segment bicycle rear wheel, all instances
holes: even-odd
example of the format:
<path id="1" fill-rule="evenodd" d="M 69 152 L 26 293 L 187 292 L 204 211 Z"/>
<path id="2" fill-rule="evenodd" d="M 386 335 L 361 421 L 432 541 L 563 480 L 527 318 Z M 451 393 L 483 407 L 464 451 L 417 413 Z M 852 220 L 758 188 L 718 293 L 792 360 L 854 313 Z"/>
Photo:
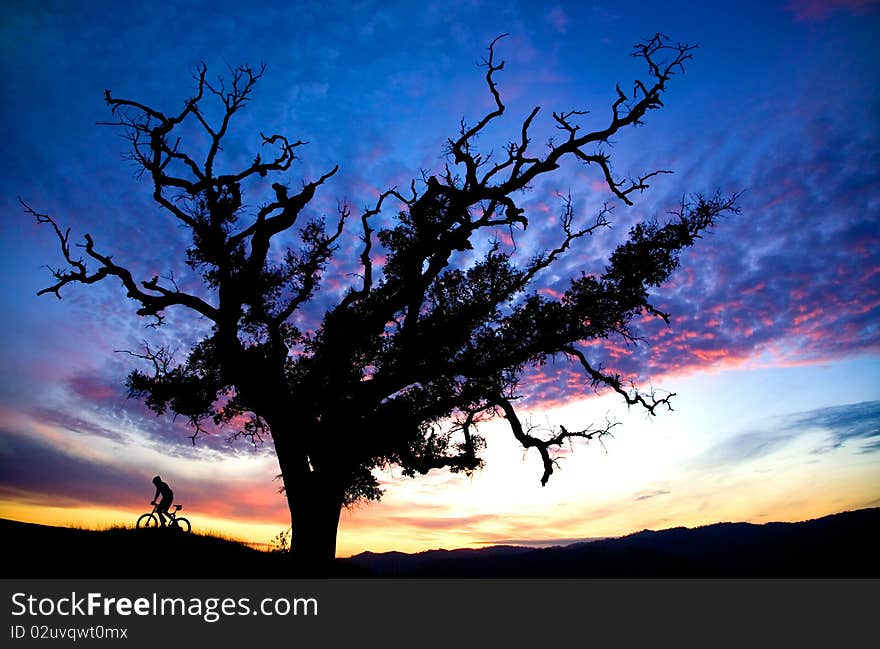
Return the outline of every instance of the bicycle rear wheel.
<path id="1" fill-rule="evenodd" d="M 189 533 L 191 531 L 191 527 L 190 523 L 186 518 L 180 517 L 175 517 L 172 524 L 178 529 L 185 533 Z"/>
<path id="2" fill-rule="evenodd" d="M 147 513 L 140 516 L 137 521 L 136 527 L 139 529 L 150 529 L 155 528 L 159 526 L 159 522 L 157 518 L 153 513 Z"/>

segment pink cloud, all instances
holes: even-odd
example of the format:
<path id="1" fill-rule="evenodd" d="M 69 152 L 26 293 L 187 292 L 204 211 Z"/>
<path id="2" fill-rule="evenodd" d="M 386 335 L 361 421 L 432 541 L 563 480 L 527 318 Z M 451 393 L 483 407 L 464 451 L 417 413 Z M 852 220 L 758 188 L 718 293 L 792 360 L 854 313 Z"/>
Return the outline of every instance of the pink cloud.
<path id="1" fill-rule="evenodd" d="M 556 6 L 551 9 L 546 18 L 548 22 L 552 25 L 555 30 L 561 33 L 565 33 L 572 20 L 561 7 Z"/>
<path id="2" fill-rule="evenodd" d="M 715 350 L 698 350 L 693 351 L 693 355 L 702 361 L 709 363 L 715 363 L 721 360 L 727 359 L 730 355 L 728 351 L 723 349 Z"/>
<path id="3" fill-rule="evenodd" d="M 539 294 L 547 296 L 557 300 L 561 299 L 563 296 L 562 292 L 548 287 L 544 287 L 538 290 Z"/>
<path id="4" fill-rule="evenodd" d="M 69 379 L 68 384 L 74 393 L 90 401 L 117 401 L 125 398 L 124 388 L 120 385 L 118 381 L 111 381 L 101 376 L 84 374 L 75 376 Z"/>
<path id="5" fill-rule="evenodd" d="M 787 7 L 799 21 L 820 21 L 825 20 L 838 10 L 843 9 L 855 14 L 861 15 L 872 11 L 880 4 L 880 0 L 792 0 Z"/>

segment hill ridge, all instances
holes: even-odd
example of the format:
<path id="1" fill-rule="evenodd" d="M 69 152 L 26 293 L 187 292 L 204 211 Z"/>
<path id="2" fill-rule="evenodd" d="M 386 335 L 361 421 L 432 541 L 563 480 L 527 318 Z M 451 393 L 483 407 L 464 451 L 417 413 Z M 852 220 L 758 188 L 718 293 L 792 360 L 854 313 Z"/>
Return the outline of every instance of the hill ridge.
<path id="1" fill-rule="evenodd" d="M 875 548 L 880 525 L 880 507 L 838 513 L 798 522 L 777 522 L 757 523 L 724 521 L 690 528 L 681 526 L 659 530 L 643 530 L 619 537 L 540 548 L 505 546 L 467 550 L 430 550 L 414 554 L 396 553 L 361 553 L 350 558 L 352 563 L 382 577 L 563 577 L 854 577 L 880 577 L 880 567 Z M 497 547 L 508 548 L 505 552 L 491 552 Z"/>

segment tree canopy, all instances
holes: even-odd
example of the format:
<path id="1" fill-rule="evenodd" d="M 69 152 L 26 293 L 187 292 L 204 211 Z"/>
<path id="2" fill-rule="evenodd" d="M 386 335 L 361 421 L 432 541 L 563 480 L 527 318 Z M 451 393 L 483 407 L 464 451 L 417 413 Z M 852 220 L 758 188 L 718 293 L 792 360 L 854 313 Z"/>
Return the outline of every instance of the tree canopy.
<path id="1" fill-rule="evenodd" d="M 246 169 L 224 170 L 221 149 L 234 117 L 246 106 L 266 68 L 240 65 L 225 79 L 210 81 L 204 64 L 196 71 L 196 91 L 175 114 L 105 92 L 115 125 L 128 137 L 131 158 L 152 185 L 152 197 L 162 213 L 187 228 L 192 243 L 180 254 L 201 279 L 203 291 L 185 292 L 170 278 L 137 278 L 86 235 L 77 254 L 58 221 L 25 205 L 27 211 L 57 235 L 66 266 L 53 271 L 54 283 L 40 292 L 58 295 L 72 283 L 92 284 L 114 276 L 137 306 L 137 314 L 162 325 L 166 310 L 185 307 L 211 322 L 211 332 L 179 360 L 163 347 L 130 353 L 148 362 L 148 370 L 134 369 L 126 380 L 130 392 L 157 413 L 171 412 L 188 418 L 197 436 L 207 421 L 232 426 L 253 440 L 272 436 L 293 521 L 293 552 L 304 559 L 332 559 L 341 506 L 381 496 L 373 469 L 397 464 L 410 476 L 441 468 L 470 472 L 481 467 L 479 422 L 498 417 L 506 420 L 515 439 L 543 459 L 542 485 L 554 472 L 553 449 L 572 439 L 594 439 L 607 433 L 608 425 L 538 432 L 521 423 L 514 404 L 529 388 L 523 373 L 556 356 L 576 365 L 595 389 L 609 389 L 652 415 L 669 404 L 672 395 L 641 391 L 627 378 L 605 368 L 593 342 L 615 336 L 636 343 L 633 320 L 646 314 L 669 322 L 670 316 L 651 301 L 650 291 L 664 283 L 679 264 L 679 256 L 726 212 L 736 211 L 736 196 L 692 194 L 665 222 L 651 219 L 633 226 L 625 242 L 609 251 L 603 273 L 579 273 L 558 298 L 536 292 L 536 276 L 611 224 L 613 204 L 586 218 L 565 198 L 556 245 L 524 261 L 489 234 L 502 226 L 525 238 L 530 216 L 520 205 L 520 195 L 539 179 L 571 161 L 593 168 L 615 198 L 627 206 L 664 170 L 652 170 L 636 178 L 615 178 L 607 148 L 610 138 L 660 107 L 669 82 L 691 58 L 694 48 L 659 34 L 636 45 L 632 54 L 644 62 L 648 74 L 627 93 L 617 85 L 605 125 L 593 131 L 581 127 L 582 111 L 553 112 L 550 119 L 560 135 L 543 146 L 533 144 L 530 131 L 541 109 L 535 106 L 500 152 L 479 151 L 475 141 L 506 109 L 496 78 L 503 68 L 493 41 L 483 62 L 492 109 L 448 139 L 444 171 L 383 192 L 361 212 L 342 202 L 333 220 L 312 214 L 308 203 L 339 170 L 335 166 L 295 191 L 278 181 L 263 198 L 251 194 L 289 170 L 305 143 L 281 134 L 262 135 L 261 150 Z M 310 307 L 348 227 L 359 230 L 359 273 L 313 331 L 297 328 L 295 314 Z M 200 130 L 207 145 L 198 153 L 181 145 L 180 133 L 185 127 Z M 280 234 L 295 233 L 299 244 L 274 254 Z M 220 106 L 219 119 L 211 120 L 210 101 Z"/>

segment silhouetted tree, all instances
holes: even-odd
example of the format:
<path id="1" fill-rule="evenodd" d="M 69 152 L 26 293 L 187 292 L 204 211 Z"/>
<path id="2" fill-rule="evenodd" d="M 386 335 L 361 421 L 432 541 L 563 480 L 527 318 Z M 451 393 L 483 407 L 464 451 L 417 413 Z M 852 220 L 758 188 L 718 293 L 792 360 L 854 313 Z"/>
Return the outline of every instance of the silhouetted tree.
<path id="1" fill-rule="evenodd" d="M 344 203 L 333 223 L 306 215 L 306 207 L 336 167 L 294 192 L 275 182 L 273 195 L 255 211 L 244 208 L 243 193 L 257 178 L 287 171 L 303 143 L 278 134 L 262 137 L 262 146 L 274 153 L 237 172 L 219 172 L 218 157 L 233 116 L 246 105 L 265 68 L 239 67 L 225 81 L 209 82 L 204 64 L 197 70 L 197 91 L 175 115 L 105 92 L 106 102 L 131 143 L 131 157 L 151 181 L 154 201 L 192 234 L 185 262 L 200 273 L 205 291 L 189 293 L 159 276 L 141 282 L 85 235 L 83 260 L 72 253 L 68 234 L 50 216 L 25 209 L 56 232 L 67 267 L 54 272 L 55 284 L 39 292 L 58 295 L 70 283 L 90 284 L 115 276 L 138 306 L 137 314 L 161 322 L 166 309 L 183 306 L 212 322 L 212 333 L 194 345 L 185 361 L 177 365 L 168 350 L 148 348 L 138 355 L 152 363 L 150 372 L 132 371 L 127 388 L 158 414 L 170 410 L 189 419 L 197 435 L 206 420 L 240 424 L 240 433 L 254 439 L 271 432 L 291 515 L 293 554 L 307 560 L 327 560 L 334 556 L 340 509 L 353 501 L 381 496 L 372 469 L 398 464 L 408 476 L 439 468 L 469 472 L 481 467 L 478 422 L 497 416 L 506 419 L 517 442 L 541 454 L 544 485 L 554 470 L 553 449 L 575 438 L 592 439 L 607 433 L 607 426 L 539 433 L 521 423 L 514 406 L 523 372 L 557 355 L 582 368 L 594 388 L 611 388 L 629 404 L 653 414 L 672 396 L 642 392 L 618 374 L 604 370 L 589 342 L 615 335 L 633 343 L 632 319 L 647 312 L 668 322 L 668 316 L 649 302 L 649 289 L 663 283 L 678 264 L 679 255 L 725 211 L 736 210 L 735 198 L 694 196 L 667 223 L 644 222 L 632 228 L 626 242 L 612 250 L 603 274 L 580 274 L 558 300 L 534 292 L 533 280 L 581 239 L 609 225 L 610 205 L 582 224 L 569 200 L 565 201 L 557 246 L 518 264 L 500 243 L 485 246 L 489 231 L 502 227 L 525 232 L 529 221 L 516 196 L 568 158 L 595 168 L 613 195 L 628 205 L 662 169 L 634 179 L 616 180 L 603 145 L 624 127 L 640 124 L 648 111 L 661 107 L 667 84 L 691 57 L 693 48 L 658 35 L 635 46 L 634 55 L 646 63 L 648 81 L 636 81 L 631 95 L 617 87 L 606 126 L 589 132 L 578 126 L 579 110 L 551 114 L 560 136 L 540 152 L 533 149 L 529 131 L 540 110 L 533 109 L 499 157 L 477 152 L 475 139 L 506 111 L 495 79 L 505 63 L 496 59 L 494 40 L 483 63 L 493 109 L 449 139 L 445 173 L 413 182 L 406 193 L 391 188 L 359 215 L 361 272 L 312 333 L 296 328 L 293 316 L 312 301 L 352 212 Z M 179 146 L 179 129 L 194 126 L 207 138 L 206 153 L 198 158 Z M 277 261 L 269 252 L 276 237 L 297 227 L 300 244 Z M 392 198 L 402 206 L 389 228 L 376 225 L 381 211 Z M 211 99 L 221 102 L 220 121 L 211 121 L 202 103 Z M 456 253 L 471 250 L 478 260 L 466 265 Z"/>

